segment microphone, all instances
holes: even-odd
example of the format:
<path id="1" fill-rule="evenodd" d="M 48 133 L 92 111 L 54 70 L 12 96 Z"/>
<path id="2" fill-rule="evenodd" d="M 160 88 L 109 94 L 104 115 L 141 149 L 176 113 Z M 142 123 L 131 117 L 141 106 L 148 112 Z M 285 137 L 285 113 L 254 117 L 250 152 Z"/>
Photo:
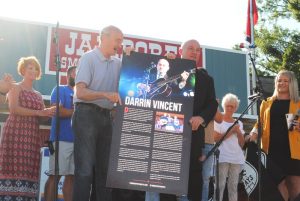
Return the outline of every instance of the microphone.
<path id="1" fill-rule="evenodd" d="M 245 48 L 250 49 L 256 48 L 256 45 L 254 44 L 252 44 L 240 43 L 239 47 L 241 48 Z"/>
<path id="2" fill-rule="evenodd" d="M 257 98 L 260 97 L 261 94 L 260 93 L 257 93 L 253 94 L 249 96 L 248 97 L 249 100 L 252 100 Z"/>
<path id="3" fill-rule="evenodd" d="M 295 120 L 296 122 L 299 118 L 300 114 L 300 110 L 299 108 L 296 115 L 295 113 L 293 120 L 288 129 L 290 131 L 292 131 L 293 130 L 295 125 L 294 122 Z"/>

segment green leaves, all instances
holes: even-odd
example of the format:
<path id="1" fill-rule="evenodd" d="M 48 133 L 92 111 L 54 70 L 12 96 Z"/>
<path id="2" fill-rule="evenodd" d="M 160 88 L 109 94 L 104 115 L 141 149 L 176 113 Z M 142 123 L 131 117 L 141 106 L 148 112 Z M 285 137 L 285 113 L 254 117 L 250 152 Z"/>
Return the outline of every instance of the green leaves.
<path id="1" fill-rule="evenodd" d="M 296 75 L 298 80 L 300 81 L 300 7 L 300 0 L 258 0 L 258 7 L 260 12 L 261 20 L 255 31 L 255 42 L 257 46 L 257 63 L 259 67 L 266 70 L 266 71 L 277 72 L 282 69 L 292 70 Z"/>

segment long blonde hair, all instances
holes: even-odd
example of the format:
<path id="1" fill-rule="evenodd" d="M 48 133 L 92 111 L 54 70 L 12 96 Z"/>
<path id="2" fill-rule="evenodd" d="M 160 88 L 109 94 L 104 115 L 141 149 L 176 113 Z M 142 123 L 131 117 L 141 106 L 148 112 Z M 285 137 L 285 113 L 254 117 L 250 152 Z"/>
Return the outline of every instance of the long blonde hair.
<path id="1" fill-rule="evenodd" d="M 285 76 L 289 78 L 289 91 L 290 99 L 294 101 L 294 102 L 298 102 L 299 100 L 298 82 L 296 77 L 294 73 L 294 72 L 286 70 L 280 70 L 275 78 L 275 87 L 273 95 L 273 97 L 277 97 L 278 94 L 277 85 L 278 80 L 281 75 Z"/>

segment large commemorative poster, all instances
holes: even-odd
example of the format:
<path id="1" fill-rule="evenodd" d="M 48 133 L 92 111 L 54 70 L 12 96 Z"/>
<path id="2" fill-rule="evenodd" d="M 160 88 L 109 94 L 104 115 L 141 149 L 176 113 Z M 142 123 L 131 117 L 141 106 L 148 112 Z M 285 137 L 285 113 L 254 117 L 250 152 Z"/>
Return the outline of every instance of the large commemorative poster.
<path id="1" fill-rule="evenodd" d="M 119 85 L 119 89 L 122 105 L 117 106 L 114 122 L 114 127 L 111 148 L 107 182 L 108 187 L 138 190 L 159 192 L 178 195 L 187 194 L 189 167 L 191 135 L 191 127 L 188 120 L 192 117 L 195 80 L 195 62 L 189 60 L 177 59 L 171 59 L 169 60 L 161 56 L 134 52 L 129 56 L 123 55 L 122 66 Z"/>

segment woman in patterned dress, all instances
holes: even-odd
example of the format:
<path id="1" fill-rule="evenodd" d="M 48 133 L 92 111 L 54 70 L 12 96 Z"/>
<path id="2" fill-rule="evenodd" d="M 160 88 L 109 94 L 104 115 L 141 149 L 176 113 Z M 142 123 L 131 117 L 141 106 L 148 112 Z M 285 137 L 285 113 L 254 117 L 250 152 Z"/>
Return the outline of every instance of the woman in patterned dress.
<path id="1" fill-rule="evenodd" d="M 38 122 L 39 117 L 51 117 L 55 112 L 55 107 L 49 108 L 45 108 L 41 94 L 37 91 L 33 89 L 33 81 L 41 78 L 41 68 L 39 62 L 35 57 L 31 56 L 32 57 L 21 58 L 18 63 L 18 73 L 24 78 L 21 82 L 14 85 L 8 94 L 8 99 L 10 115 L 8 117 L 4 126 L 0 142 L 0 201 L 37 201 L 40 159 L 40 150 L 39 121 Z"/>

